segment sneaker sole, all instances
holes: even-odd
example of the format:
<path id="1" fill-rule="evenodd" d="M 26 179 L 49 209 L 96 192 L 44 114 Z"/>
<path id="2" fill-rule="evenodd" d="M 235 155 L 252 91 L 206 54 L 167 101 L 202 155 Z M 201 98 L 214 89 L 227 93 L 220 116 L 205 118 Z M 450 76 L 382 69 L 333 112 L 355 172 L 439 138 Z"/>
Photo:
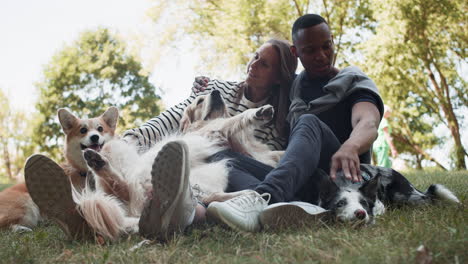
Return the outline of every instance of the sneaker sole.
<path id="1" fill-rule="evenodd" d="M 148 205 L 144 207 L 140 219 L 139 226 L 140 234 L 145 237 L 150 239 L 155 238 L 164 241 L 168 239 L 170 235 L 176 231 L 173 226 L 170 226 L 170 221 L 174 213 L 176 207 L 183 196 L 184 186 L 188 184 L 189 174 L 189 170 L 184 167 L 188 165 L 188 150 L 186 144 L 180 141 L 176 141 L 167 143 L 158 154 L 153 164 L 151 173 L 152 177 L 152 184 L 153 188 L 152 197 Z M 174 175 L 180 175 L 180 177 L 174 177 Z"/>
<path id="2" fill-rule="evenodd" d="M 37 154 L 32 156 L 26 161 L 25 168 L 25 179 L 28 191 L 32 199 L 39 208 L 40 212 L 57 223 L 68 236 L 73 239 L 89 239 L 93 237 L 93 232 L 85 220 L 80 214 L 76 208 L 76 204 L 72 198 L 71 183 L 68 177 L 60 166 L 46 156 Z"/>
<path id="3" fill-rule="evenodd" d="M 303 209 L 297 206 L 282 205 L 263 211 L 260 215 L 260 222 L 263 228 L 269 230 L 275 230 L 291 228 L 310 227 L 320 226 L 329 220 L 330 215 L 329 211 L 316 214 L 311 214 L 307 212 Z"/>

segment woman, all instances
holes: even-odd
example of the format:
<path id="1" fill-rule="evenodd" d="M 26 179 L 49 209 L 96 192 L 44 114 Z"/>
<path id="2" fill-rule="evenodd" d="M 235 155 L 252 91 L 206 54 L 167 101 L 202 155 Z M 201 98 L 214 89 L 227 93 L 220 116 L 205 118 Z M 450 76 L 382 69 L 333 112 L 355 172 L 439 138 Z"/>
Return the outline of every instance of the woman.
<path id="1" fill-rule="evenodd" d="M 297 67 L 297 58 L 290 52 L 290 43 L 276 39 L 270 39 L 257 50 L 247 66 L 247 78 L 241 82 L 229 82 L 217 80 L 210 81 L 205 91 L 193 94 L 187 99 L 150 120 L 140 127 L 125 132 L 123 137 L 130 144 L 138 144 L 143 152 L 163 137 L 178 131 L 182 114 L 185 109 L 198 95 L 207 94 L 216 89 L 220 91 L 232 116 L 251 108 L 255 108 L 267 104 L 273 105 L 275 109 L 275 115 L 272 121 L 264 127 L 255 131 L 256 137 L 270 146 L 271 150 L 281 150 L 285 148 L 288 129 L 286 119 L 289 103 L 289 89 Z M 193 222 L 204 219 L 205 209 L 203 205 L 197 202 L 193 195 L 188 179 L 188 172 L 184 163 L 187 152 L 184 145 L 179 142 L 169 143 L 161 152 L 168 155 L 158 155 L 153 167 L 166 167 L 158 165 L 170 163 L 172 170 L 152 170 L 153 181 L 163 179 L 167 182 L 167 178 L 171 177 L 170 184 L 152 192 L 152 198 L 143 211 L 140 222 L 140 232 L 143 236 L 163 238 L 174 231 L 180 231 Z M 74 238 L 86 236 L 83 234 L 70 234 L 71 226 L 79 225 L 76 216 L 71 223 L 60 223 L 60 227 Z M 36 171 L 34 176 L 46 179 L 52 173 Z M 59 212 L 64 209 L 59 200 L 50 202 Z M 65 185 L 69 182 L 65 180 L 56 183 L 58 185 Z M 41 159 L 45 162 L 54 163 L 49 159 Z M 82 225 L 86 225 L 85 219 L 81 219 Z M 90 228 L 81 228 L 78 230 L 87 230 Z M 35 168 L 29 168 L 32 173 Z M 73 215 L 77 212 L 69 212 Z M 28 190 L 32 192 L 37 190 Z"/>
<path id="2" fill-rule="evenodd" d="M 220 91 L 227 105 L 231 117 L 250 108 L 256 108 L 270 103 L 275 109 L 275 116 L 271 123 L 264 128 L 256 131 L 255 136 L 263 142 L 269 145 L 272 150 L 283 150 L 286 146 L 286 141 L 288 130 L 286 119 L 289 106 L 289 89 L 297 67 L 297 60 L 290 51 L 288 42 L 276 39 L 270 39 L 257 50 L 247 65 L 247 76 L 245 80 L 240 82 L 231 82 L 219 80 L 209 81 L 206 88 L 202 91 L 194 91 L 188 99 L 174 106 L 137 128 L 126 131 L 123 136 L 128 141 L 134 142 L 146 149 L 163 137 L 178 130 L 180 126 L 179 122 L 185 108 L 199 95 L 209 94 L 212 90 L 216 89 Z"/>

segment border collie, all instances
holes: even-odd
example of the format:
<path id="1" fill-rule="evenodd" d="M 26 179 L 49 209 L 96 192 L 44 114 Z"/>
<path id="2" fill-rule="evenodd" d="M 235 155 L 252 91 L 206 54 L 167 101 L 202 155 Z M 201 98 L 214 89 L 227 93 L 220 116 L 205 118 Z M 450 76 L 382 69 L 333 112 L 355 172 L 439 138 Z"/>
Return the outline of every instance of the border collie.
<path id="1" fill-rule="evenodd" d="M 426 192 L 422 192 L 417 189 L 400 173 L 392 169 L 365 164 L 361 164 L 360 168 L 364 181 L 360 183 L 352 183 L 344 177 L 343 172 L 338 173 L 336 181 L 332 181 L 330 177 L 326 173 L 321 170 L 317 170 L 317 177 L 319 192 L 319 200 L 316 204 L 331 211 L 335 219 L 341 222 L 357 222 L 366 224 L 370 224 L 374 223 L 374 217 L 385 213 L 385 205 L 412 205 L 416 206 L 433 204 L 437 200 L 445 201 L 451 203 L 460 204 L 459 200 L 452 192 L 442 185 L 438 184 L 433 184 L 428 188 Z"/>

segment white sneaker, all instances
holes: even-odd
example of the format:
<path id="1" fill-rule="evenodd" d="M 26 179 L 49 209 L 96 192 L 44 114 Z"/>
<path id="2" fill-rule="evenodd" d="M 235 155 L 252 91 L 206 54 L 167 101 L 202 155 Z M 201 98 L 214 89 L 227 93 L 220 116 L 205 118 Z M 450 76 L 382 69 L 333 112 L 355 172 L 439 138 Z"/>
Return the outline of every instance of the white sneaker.
<path id="1" fill-rule="evenodd" d="M 252 190 L 253 191 L 248 191 L 244 194 L 233 198 L 224 202 L 213 202 L 208 206 L 207 211 L 208 216 L 213 218 L 226 224 L 231 228 L 242 231 L 255 232 L 260 230 L 261 226 L 259 220 L 259 215 L 267 206 L 271 196 L 268 192 L 261 195 Z"/>
<path id="2" fill-rule="evenodd" d="M 316 205 L 308 203 L 296 201 L 297 202 L 281 203 L 276 203 L 269 206 L 262 211 L 259 218 L 262 225 L 265 229 L 271 229 L 294 228 L 305 226 L 313 226 L 321 223 L 327 220 L 330 215 L 330 211 Z"/>

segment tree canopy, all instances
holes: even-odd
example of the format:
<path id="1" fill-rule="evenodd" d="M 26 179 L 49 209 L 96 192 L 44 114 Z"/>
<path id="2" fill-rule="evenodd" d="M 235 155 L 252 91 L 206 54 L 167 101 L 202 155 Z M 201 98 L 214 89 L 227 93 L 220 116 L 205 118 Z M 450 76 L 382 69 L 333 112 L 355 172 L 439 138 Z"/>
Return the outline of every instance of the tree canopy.
<path id="1" fill-rule="evenodd" d="M 119 108 L 124 117 L 120 121 L 120 127 L 134 126 L 137 121 L 146 120 L 160 113 L 159 103 L 160 98 L 156 93 L 155 87 L 149 82 L 148 77 L 144 72 L 139 60 L 127 52 L 125 44 L 115 35 L 111 34 L 108 29 L 101 29 L 83 32 L 78 40 L 70 46 L 66 46 L 53 57 L 51 61 L 44 69 L 44 79 L 36 85 L 40 91 L 40 95 L 36 108 L 40 114 L 40 118 L 37 124 L 34 141 L 42 151 L 46 151 L 53 155 L 58 153 L 58 139 L 63 137 L 56 115 L 58 109 L 64 107 L 69 109 L 80 117 L 92 117 L 100 115 L 110 106 L 115 106 Z"/>
<path id="2" fill-rule="evenodd" d="M 466 80 L 459 65 L 466 63 L 467 45 L 468 36 L 466 29 L 466 2 L 450 0 L 433 1 L 413 0 L 397 0 L 393 1 L 375 0 L 371 2 L 375 18 L 378 23 L 375 35 L 361 46 L 365 56 L 365 62 L 361 65 L 366 71 L 377 83 L 386 102 L 398 110 L 398 122 L 393 122 L 399 140 L 406 149 L 415 154 L 420 154 L 431 160 L 425 149 L 430 149 L 434 144 L 442 142 L 441 137 L 437 140 L 433 132 L 434 128 L 441 124 L 445 125 L 450 131 L 453 141 L 453 166 L 458 169 L 466 169 L 465 159 L 466 151 L 461 141 L 460 128 L 460 120 L 463 111 L 467 111 L 468 101 Z"/>

